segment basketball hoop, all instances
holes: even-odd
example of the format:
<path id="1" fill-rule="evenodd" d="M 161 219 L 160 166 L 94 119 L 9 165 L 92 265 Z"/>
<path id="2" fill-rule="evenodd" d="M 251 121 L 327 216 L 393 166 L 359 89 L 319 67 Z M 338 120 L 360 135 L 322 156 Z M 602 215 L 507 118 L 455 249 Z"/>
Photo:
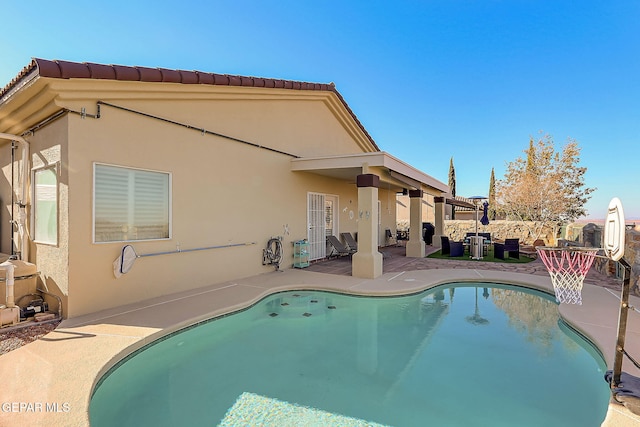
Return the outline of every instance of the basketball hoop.
<path id="1" fill-rule="evenodd" d="M 581 296 L 584 279 L 592 265 L 595 259 L 599 248 L 567 247 L 539 247 L 535 249 L 548 271 L 554 288 L 557 303 L 575 304 L 582 305 L 582 300 Z"/>
<path id="2" fill-rule="evenodd" d="M 537 252 L 545 266 L 549 272 L 558 303 L 582 304 L 581 292 L 584 280 L 596 257 L 604 258 L 614 262 L 618 262 L 624 269 L 624 273 L 620 301 L 620 310 L 618 320 L 618 329 L 614 359 L 613 369 L 606 372 L 605 379 L 610 385 L 610 389 L 615 400 L 626 405 L 630 411 L 636 414 L 640 414 L 640 406 L 636 403 L 640 397 L 640 378 L 627 374 L 622 373 L 623 356 L 627 356 L 636 366 L 640 368 L 639 364 L 624 350 L 625 344 L 629 305 L 631 266 L 624 258 L 625 246 L 625 219 L 621 201 L 614 197 L 609 203 L 607 216 L 605 221 L 603 245 L 604 256 L 597 255 L 599 248 L 569 247 L 538 247 Z M 623 399 L 617 399 L 619 394 Z"/>

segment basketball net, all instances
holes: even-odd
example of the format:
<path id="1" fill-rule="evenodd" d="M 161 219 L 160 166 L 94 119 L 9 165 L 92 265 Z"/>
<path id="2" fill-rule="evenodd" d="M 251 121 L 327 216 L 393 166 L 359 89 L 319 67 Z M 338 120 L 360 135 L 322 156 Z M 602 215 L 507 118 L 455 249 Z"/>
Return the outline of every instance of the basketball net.
<path id="1" fill-rule="evenodd" d="M 584 279 L 595 259 L 598 248 L 577 248 L 573 247 L 565 248 L 543 247 L 538 247 L 537 252 L 548 271 L 554 288 L 556 299 L 558 303 L 574 304 L 582 305 L 582 300 L 581 295 Z"/>

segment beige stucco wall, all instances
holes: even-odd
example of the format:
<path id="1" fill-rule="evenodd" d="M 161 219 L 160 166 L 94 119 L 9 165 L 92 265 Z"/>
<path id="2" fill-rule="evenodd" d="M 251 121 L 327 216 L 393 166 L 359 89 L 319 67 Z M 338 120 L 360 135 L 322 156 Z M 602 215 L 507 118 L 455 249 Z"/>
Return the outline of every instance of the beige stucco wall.
<path id="1" fill-rule="evenodd" d="M 397 211 L 397 221 L 399 225 L 409 227 L 410 217 L 410 200 L 409 196 L 398 194 L 396 199 Z M 428 222 L 435 223 L 435 219 L 434 196 L 430 194 L 425 193 L 422 199 L 422 222 Z"/>
<path id="2" fill-rule="evenodd" d="M 357 211 L 357 191 L 355 184 L 310 173 L 289 171 L 291 157 L 118 110 L 104 105 L 99 119 L 69 115 L 68 171 L 69 267 L 67 316 L 72 317 L 165 294 L 271 271 L 274 267 L 262 265 L 262 249 L 271 236 L 284 235 L 282 268 L 290 268 L 293 260 L 292 242 L 307 237 L 307 192 L 315 192 L 338 195 L 340 231 L 355 231 L 357 216 L 349 218 L 349 210 Z M 189 124 L 301 156 L 331 155 L 363 152 L 350 133 L 322 99 L 282 100 L 154 100 L 107 100 L 113 103 Z M 184 249 L 250 242 L 258 242 L 254 245 L 177 254 L 139 258 L 130 272 L 118 279 L 114 279 L 112 263 L 125 243 L 92 243 L 92 190 L 94 162 L 169 172 L 172 176 L 172 236 L 170 240 L 132 243 L 138 253 L 143 254 Z M 387 192 L 381 191 L 382 230 L 395 227 L 395 211 L 389 207 Z M 68 108 L 93 110 L 91 101 L 74 101 L 67 102 Z M 38 267 L 43 271 L 55 270 L 58 275 L 60 267 L 44 260 Z"/>
<path id="3" fill-rule="evenodd" d="M 12 228 L 10 223 L 11 217 L 11 141 L 0 140 L 0 253 L 11 254 L 11 238 Z"/>
<path id="4" fill-rule="evenodd" d="M 33 171 L 43 167 L 58 165 L 59 176 L 58 197 L 58 244 L 39 244 L 30 240 L 29 251 L 29 261 L 37 266 L 37 271 L 42 273 L 37 280 L 37 286 L 60 296 L 63 303 L 63 312 L 66 312 L 67 299 L 69 292 L 68 271 L 68 220 L 67 216 L 68 180 L 65 164 L 67 133 L 68 118 L 63 117 L 26 136 L 30 149 L 29 182 Z M 0 186 L 0 197 L 2 201 L 0 235 L 0 252 L 11 254 L 11 235 L 13 231 L 9 221 L 11 217 L 11 141 L 1 141 L 0 146 L 0 166 L 2 170 Z M 32 218 L 32 188 L 29 187 L 26 228 L 29 235 L 33 239 Z M 19 171 L 22 167 L 21 148 L 15 152 L 14 181 L 17 187 Z M 36 289 L 16 287 L 15 298 L 18 302 L 22 296 Z M 56 312 L 58 304 L 55 298 L 46 297 L 51 309 Z M 17 221 L 18 210 L 14 205 L 14 217 Z M 14 238 L 19 240 L 19 235 L 15 231 Z M 17 198 L 19 190 L 16 186 L 15 190 Z M 4 293 L 0 297 L 4 303 Z"/>
<path id="5" fill-rule="evenodd" d="M 63 305 L 63 313 L 67 313 L 70 288 L 69 275 L 69 234 L 70 228 L 68 212 L 69 200 L 69 180 L 67 164 L 67 148 L 69 117 L 65 116 L 52 123 L 41 128 L 28 138 L 30 144 L 31 160 L 31 169 L 35 170 L 44 167 L 57 165 L 58 177 L 58 245 L 36 243 L 31 242 L 29 260 L 35 264 L 41 273 L 39 282 L 45 289 L 61 297 Z M 31 215 L 29 219 L 31 233 Z M 30 203 L 30 209 L 34 206 Z M 50 304 L 56 302 L 51 300 Z"/>
<path id="6" fill-rule="evenodd" d="M 378 150 L 334 92 L 78 79 L 40 79 L 26 89 L 13 105 L 25 104 L 9 119 L 0 114 L 0 129 L 20 134 L 55 112 L 65 109 L 71 112 L 29 134 L 33 168 L 59 163 L 59 244 L 30 243 L 30 259 L 41 273 L 41 285 L 63 298 L 63 316 L 72 317 L 163 295 L 272 271 L 272 266 L 262 266 L 262 250 L 271 236 L 283 236 L 284 257 L 280 268 L 292 268 L 293 242 L 308 237 L 307 196 L 312 191 L 337 197 L 337 232 L 358 232 L 358 194 L 354 176 L 339 178 L 291 170 L 294 156 L 305 158 L 369 153 Z M 172 174 L 172 237 L 167 240 L 135 242 L 94 243 L 92 234 L 93 212 L 93 169 L 95 162 L 165 172 Z M 396 230 L 396 182 L 389 182 L 389 171 L 372 169 L 364 162 L 362 173 L 381 174 L 380 200 L 379 245 L 385 244 L 384 229 Z M 139 254 L 147 254 L 214 246 L 256 242 L 251 245 L 139 258 L 130 272 L 116 280 L 112 265 L 126 243 L 131 243 Z M 98 112 L 98 100 L 292 154 L 279 153 L 102 105 L 99 118 L 90 117 Z M 11 195 L 6 182 L 8 162 L 3 155 L 0 196 L 3 200 L 2 218 Z M 10 144 L 0 144 L 0 154 L 9 153 Z M 76 113 L 85 110 L 87 118 Z M 3 249 L 10 240 L 3 238 Z"/>

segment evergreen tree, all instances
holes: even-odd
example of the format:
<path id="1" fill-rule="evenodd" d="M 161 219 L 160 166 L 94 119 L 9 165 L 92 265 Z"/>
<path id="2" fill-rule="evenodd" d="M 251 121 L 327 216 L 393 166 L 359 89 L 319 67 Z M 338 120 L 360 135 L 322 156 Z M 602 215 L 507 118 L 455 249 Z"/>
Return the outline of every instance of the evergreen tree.
<path id="1" fill-rule="evenodd" d="M 492 167 L 490 179 L 489 189 L 488 196 L 489 210 L 488 215 L 491 220 L 495 220 L 497 215 L 496 203 L 495 184 L 495 175 L 494 168 Z"/>
<path id="2" fill-rule="evenodd" d="M 526 155 L 526 173 L 533 175 L 538 175 L 538 168 L 539 166 L 537 162 L 538 157 L 536 151 L 536 147 L 534 141 L 532 137 L 530 137 L 529 146 L 528 150 L 525 151 Z"/>
<path id="3" fill-rule="evenodd" d="M 455 198 L 456 194 L 456 189 L 455 170 L 453 162 L 453 157 L 451 157 L 450 160 L 448 183 L 452 197 Z M 455 219 L 455 206 L 451 205 L 451 219 Z"/>

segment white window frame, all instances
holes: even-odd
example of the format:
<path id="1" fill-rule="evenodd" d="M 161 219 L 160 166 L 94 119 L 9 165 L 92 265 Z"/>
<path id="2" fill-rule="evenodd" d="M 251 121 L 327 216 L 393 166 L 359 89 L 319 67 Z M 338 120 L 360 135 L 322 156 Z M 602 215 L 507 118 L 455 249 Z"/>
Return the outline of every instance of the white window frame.
<path id="1" fill-rule="evenodd" d="M 145 241 L 159 241 L 170 240 L 172 236 L 172 173 L 170 172 L 135 167 L 95 162 L 93 164 L 93 177 L 92 200 L 93 204 L 92 223 L 92 241 L 96 244 L 119 243 Z M 142 239 L 103 240 L 96 240 L 96 169 L 102 166 L 129 170 L 135 173 L 136 171 L 163 174 L 167 175 L 168 181 L 167 196 L 168 210 L 167 214 L 168 228 L 168 237 L 161 237 Z"/>
<path id="2" fill-rule="evenodd" d="M 34 239 L 33 238 L 34 243 L 53 246 L 58 246 L 59 242 L 60 227 L 59 222 L 60 217 L 59 200 L 60 164 L 57 162 L 55 163 L 32 169 L 31 183 L 33 183 L 32 188 L 32 196 L 31 223 L 30 232 Z M 56 180 L 54 193 L 55 197 L 55 219 L 56 217 L 55 241 L 49 241 L 38 238 L 36 219 L 38 207 L 38 196 L 36 176 L 38 173 L 46 170 L 50 170 L 54 173 Z"/>
<path id="3" fill-rule="evenodd" d="M 333 228 L 330 233 L 337 236 L 340 229 L 339 226 L 339 196 L 331 194 L 325 194 L 325 211 L 326 209 L 326 204 L 328 200 L 333 201 L 333 209 L 331 214 L 332 216 Z M 327 232 L 325 229 L 325 235 Z"/>

